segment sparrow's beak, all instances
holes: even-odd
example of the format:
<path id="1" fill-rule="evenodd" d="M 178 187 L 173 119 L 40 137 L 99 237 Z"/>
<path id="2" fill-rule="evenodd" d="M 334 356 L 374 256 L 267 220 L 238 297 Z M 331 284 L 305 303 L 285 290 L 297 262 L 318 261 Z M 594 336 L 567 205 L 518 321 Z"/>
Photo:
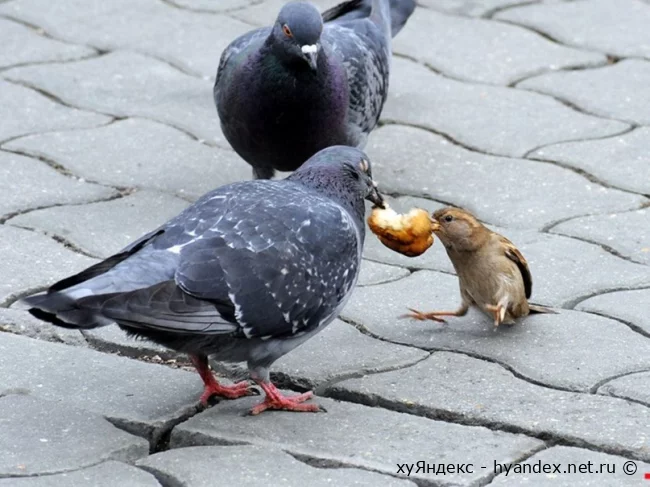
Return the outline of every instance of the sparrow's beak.
<path id="1" fill-rule="evenodd" d="M 440 224 L 436 219 L 432 218 L 431 219 L 431 231 L 434 232 L 439 231 L 440 229 Z"/>
<path id="2" fill-rule="evenodd" d="M 376 206 L 382 209 L 386 209 L 385 202 L 382 196 L 379 192 L 377 188 L 377 184 L 374 180 L 372 183 L 373 186 L 371 191 L 366 198 L 370 201 Z"/>
<path id="3" fill-rule="evenodd" d="M 301 50 L 303 54 L 305 60 L 313 71 L 317 70 L 318 51 L 319 49 L 317 43 L 312 45 L 305 45 L 301 46 Z"/>

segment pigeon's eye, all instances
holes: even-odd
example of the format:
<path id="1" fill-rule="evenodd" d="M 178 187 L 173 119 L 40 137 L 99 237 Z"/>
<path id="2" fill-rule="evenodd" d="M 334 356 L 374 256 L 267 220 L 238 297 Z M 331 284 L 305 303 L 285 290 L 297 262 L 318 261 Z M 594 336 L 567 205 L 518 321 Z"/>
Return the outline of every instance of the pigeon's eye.
<path id="1" fill-rule="evenodd" d="M 445 221 L 448 222 L 452 222 L 453 220 L 453 216 L 451 215 L 446 215 L 444 218 Z"/>
<path id="2" fill-rule="evenodd" d="M 293 36 L 293 34 L 291 30 L 287 24 L 284 24 L 282 27 L 283 32 L 288 38 L 292 38 Z"/>

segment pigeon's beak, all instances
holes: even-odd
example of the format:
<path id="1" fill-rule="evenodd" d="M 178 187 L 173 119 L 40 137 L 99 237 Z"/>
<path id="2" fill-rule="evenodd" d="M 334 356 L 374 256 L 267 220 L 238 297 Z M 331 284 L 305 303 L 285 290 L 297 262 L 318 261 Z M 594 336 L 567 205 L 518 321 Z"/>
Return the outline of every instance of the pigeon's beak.
<path id="1" fill-rule="evenodd" d="M 372 187 L 371 191 L 366 198 L 370 201 L 376 206 L 382 209 L 386 209 L 385 202 L 383 197 L 379 192 L 377 188 L 377 183 L 374 181 L 372 181 Z"/>
<path id="2" fill-rule="evenodd" d="M 318 51 L 318 47 L 317 43 L 312 45 L 305 45 L 301 46 L 301 50 L 303 54 L 305 60 L 313 71 L 317 71 Z"/>

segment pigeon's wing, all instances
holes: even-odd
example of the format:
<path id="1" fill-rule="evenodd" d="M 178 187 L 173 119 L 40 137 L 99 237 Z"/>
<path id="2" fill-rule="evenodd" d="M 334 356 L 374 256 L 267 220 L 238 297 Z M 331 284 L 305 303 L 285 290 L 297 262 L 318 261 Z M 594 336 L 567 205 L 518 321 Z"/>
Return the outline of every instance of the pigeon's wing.
<path id="1" fill-rule="evenodd" d="M 342 22 L 366 18 L 370 16 L 372 4 L 372 0 L 348 0 L 329 9 L 323 12 L 322 15 L 324 22 Z M 396 36 L 404 26 L 414 10 L 416 5 L 415 0 L 390 0 L 391 33 L 392 37 Z"/>
<path id="2" fill-rule="evenodd" d="M 314 328 L 331 318 L 354 284 L 359 266 L 359 234 L 350 214 L 328 200 L 286 193 L 282 194 L 254 193 L 240 196 L 238 204 L 219 216 L 208 229 L 180 249 L 180 260 L 173 280 L 125 293 L 84 298 L 79 304 L 130 328 L 189 334 L 232 334 L 249 337 L 279 336 L 300 333 Z"/>
<path id="3" fill-rule="evenodd" d="M 500 235 L 500 241 L 502 244 L 506 257 L 513 261 L 517 266 L 522 276 L 524 284 L 526 298 L 530 298 L 532 293 L 532 276 L 527 262 L 523 255 L 510 240 Z"/>
<path id="4" fill-rule="evenodd" d="M 323 43 L 328 45 L 335 55 L 341 59 L 346 70 L 349 88 L 349 98 L 348 117 L 351 131 L 361 140 L 376 126 L 386 99 L 388 90 L 390 55 L 390 36 L 384 34 L 378 25 L 367 18 L 358 20 L 330 23 L 326 24 L 322 37 Z"/>
<path id="5" fill-rule="evenodd" d="M 269 27 L 262 27 L 246 33 L 236 39 L 224 49 L 221 56 L 217 71 L 214 89 L 215 100 L 221 82 L 224 81 L 224 77 L 227 78 L 230 71 L 237 68 L 243 55 L 257 48 L 269 34 L 271 30 Z"/>

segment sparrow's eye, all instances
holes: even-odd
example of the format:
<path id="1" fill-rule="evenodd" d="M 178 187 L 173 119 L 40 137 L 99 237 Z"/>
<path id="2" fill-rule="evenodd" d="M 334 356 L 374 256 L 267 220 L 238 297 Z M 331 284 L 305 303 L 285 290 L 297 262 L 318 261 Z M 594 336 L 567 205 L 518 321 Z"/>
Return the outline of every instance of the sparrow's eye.
<path id="1" fill-rule="evenodd" d="M 453 216 L 451 215 L 446 215 L 444 218 L 445 221 L 448 222 L 452 222 L 453 220 Z"/>
<path id="2" fill-rule="evenodd" d="M 292 32 L 287 24 L 284 24 L 282 27 L 283 32 L 288 38 L 292 38 L 293 36 Z"/>

